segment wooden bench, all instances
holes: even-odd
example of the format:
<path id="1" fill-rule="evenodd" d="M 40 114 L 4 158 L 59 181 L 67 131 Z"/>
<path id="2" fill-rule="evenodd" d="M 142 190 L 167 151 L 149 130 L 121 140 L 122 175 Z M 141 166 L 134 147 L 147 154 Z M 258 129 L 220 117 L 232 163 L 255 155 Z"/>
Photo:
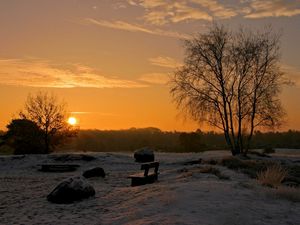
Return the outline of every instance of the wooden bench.
<path id="1" fill-rule="evenodd" d="M 128 176 L 128 178 L 131 178 L 131 186 L 136 186 L 148 184 L 155 182 L 158 178 L 158 174 L 159 162 L 152 162 L 148 163 L 143 163 L 141 166 L 141 170 L 145 170 L 144 171 L 143 173 L 139 173 Z M 153 173 L 149 173 L 149 171 L 151 168 L 155 168 L 154 169 Z"/>
<path id="2" fill-rule="evenodd" d="M 47 172 L 67 172 L 74 171 L 80 166 L 76 164 L 39 164 L 40 168 L 40 171 Z"/>

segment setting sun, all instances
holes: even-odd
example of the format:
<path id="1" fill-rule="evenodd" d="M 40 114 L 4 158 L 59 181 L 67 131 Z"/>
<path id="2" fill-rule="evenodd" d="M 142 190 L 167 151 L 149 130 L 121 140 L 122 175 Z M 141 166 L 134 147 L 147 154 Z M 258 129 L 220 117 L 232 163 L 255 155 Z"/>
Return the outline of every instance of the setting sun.
<path id="1" fill-rule="evenodd" d="M 68 123 L 71 125 L 73 125 L 77 124 L 77 119 L 74 117 L 69 117 L 68 119 Z"/>

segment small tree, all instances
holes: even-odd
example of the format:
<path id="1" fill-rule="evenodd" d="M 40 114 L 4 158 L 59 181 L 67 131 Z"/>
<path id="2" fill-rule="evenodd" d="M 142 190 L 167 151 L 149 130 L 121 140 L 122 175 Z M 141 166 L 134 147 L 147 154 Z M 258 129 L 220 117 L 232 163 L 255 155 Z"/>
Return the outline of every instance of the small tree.
<path id="1" fill-rule="evenodd" d="M 53 95 L 51 95 L 46 92 L 39 92 L 34 96 L 29 94 L 25 103 L 24 110 L 20 112 L 20 118 L 29 120 L 34 122 L 43 132 L 45 148 L 45 152 L 49 153 L 51 149 L 57 145 L 62 143 L 66 138 L 75 135 L 74 131 L 72 131 L 70 126 L 66 123 L 66 106 L 64 102 L 59 102 L 57 98 Z"/>
<path id="2" fill-rule="evenodd" d="M 208 33 L 200 35 L 190 40 L 185 40 L 185 47 L 186 53 L 184 65 L 175 72 L 171 84 L 171 93 L 178 107 L 182 108 L 187 114 L 197 121 L 207 123 L 211 126 L 219 129 L 223 131 L 227 143 L 231 150 L 233 155 L 242 153 L 246 154 L 255 129 L 259 127 L 265 127 L 272 128 L 280 125 L 281 119 L 284 113 L 280 103 L 279 96 L 280 88 L 283 83 L 283 74 L 280 72 L 278 64 L 279 60 L 279 37 L 270 31 L 262 32 L 256 32 L 246 31 L 242 29 L 235 33 L 230 32 L 222 26 L 215 25 Z"/>

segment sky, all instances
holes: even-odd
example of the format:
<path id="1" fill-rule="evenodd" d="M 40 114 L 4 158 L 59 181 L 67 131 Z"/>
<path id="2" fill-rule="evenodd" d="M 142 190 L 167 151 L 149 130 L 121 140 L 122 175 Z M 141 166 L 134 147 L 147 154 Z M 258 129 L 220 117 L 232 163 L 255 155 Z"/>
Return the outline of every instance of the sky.
<path id="1" fill-rule="evenodd" d="M 0 0 L 0 129 L 4 129 L 9 122 L 23 106 L 28 94 L 41 90 L 50 92 L 67 102 L 69 114 L 77 118 L 81 129 L 125 129 L 133 127 L 157 127 L 163 130 L 175 130 L 190 131 L 199 128 L 199 124 L 183 117 L 177 109 L 169 93 L 168 79 L 177 67 L 181 65 L 184 57 L 183 39 L 189 38 L 198 33 L 206 33 L 213 22 L 221 23 L 233 30 L 243 26 L 253 29 L 263 29 L 268 25 L 272 25 L 273 29 L 282 33 L 281 44 L 281 69 L 295 82 L 293 86 L 283 87 L 281 98 L 288 115 L 283 129 L 300 129 L 300 43 L 300 0 L 182 0 L 178 1 L 164 0 L 36 0 Z M 200 127 L 205 130 L 209 127 Z"/>

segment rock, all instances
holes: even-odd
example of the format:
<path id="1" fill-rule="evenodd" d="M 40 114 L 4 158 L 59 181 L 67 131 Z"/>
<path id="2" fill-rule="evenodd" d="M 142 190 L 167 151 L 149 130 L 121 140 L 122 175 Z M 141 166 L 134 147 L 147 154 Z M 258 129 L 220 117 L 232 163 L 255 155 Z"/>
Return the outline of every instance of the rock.
<path id="1" fill-rule="evenodd" d="M 139 149 L 134 152 L 134 157 L 136 162 L 150 162 L 154 161 L 154 152 L 151 148 L 147 147 L 146 147 Z"/>
<path id="2" fill-rule="evenodd" d="M 93 156 L 84 154 L 56 154 L 58 155 L 53 155 L 50 157 L 56 161 L 60 161 L 64 162 L 69 161 L 91 161 L 97 159 Z"/>
<path id="3" fill-rule="evenodd" d="M 285 178 L 282 183 L 285 185 L 289 186 L 298 187 L 300 186 L 300 178 L 297 177 L 297 174 L 296 176 L 292 176 L 288 174 Z M 291 171 L 295 171 L 297 170 L 293 170 L 293 169 L 291 166 L 289 169 L 290 173 L 294 173 Z"/>
<path id="4" fill-rule="evenodd" d="M 291 187 L 297 187 L 300 185 L 296 182 L 291 181 L 287 181 L 282 183 L 285 185 Z"/>
<path id="5" fill-rule="evenodd" d="M 54 203 L 65 204 L 69 204 L 75 202 L 73 201 L 78 201 L 95 195 L 95 191 L 93 187 L 82 177 L 72 177 L 63 181 L 47 196 L 47 200 Z"/>
<path id="6" fill-rule="evenodd" d="M 188 161 L 184 163 L 184 165 L 188 165 L 201 164 L 202 163 L 202 159 L 201 158 L 197 160 Z"/>
<path id="7" fill-rule="evenodd" d="M 99 167 L 95 167 L 95 168 L 90 169 L 83 172 L 83 177 L 87 178 L 96 177 L 103 177 L 104 179 L 105 175 L 105 170 L 104 172 L 103 168 Z"/>
<path id="8" fill-rule="evenodd" d="M 11 160 L 18 160 L 26 158 L 25 157 L 25 155 L 15 155 L 11 157 Z"/>

